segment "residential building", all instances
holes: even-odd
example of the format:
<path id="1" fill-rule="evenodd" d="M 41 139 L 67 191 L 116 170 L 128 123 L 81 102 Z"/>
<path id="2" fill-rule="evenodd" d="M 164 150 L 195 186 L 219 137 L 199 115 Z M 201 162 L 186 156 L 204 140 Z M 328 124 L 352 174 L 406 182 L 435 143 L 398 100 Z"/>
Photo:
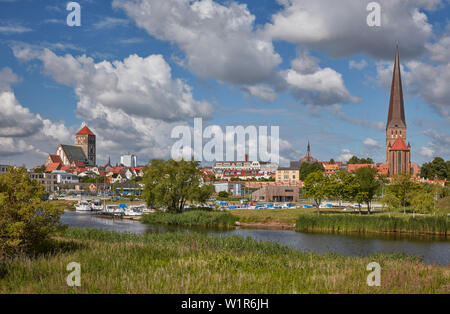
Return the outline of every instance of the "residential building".
<path id="1" fill-rule="evenodd" d="M 275 181 L 278 182 L 284 182 L 295 181 L 300 180 L 300 172 L 299 168 L 294 168 L 289 167 L 285 168 L 279 168 L 276 172 L 275 177 Z"/>
<path id="2" fill-rule="evenodd" d="M 269 202 L 297 202 L 299 198 L 299 190 L 298 186 L 266 186 L 252 193 L 252 201 Z"/>
<path id="3" fill-rule="evenodd" d="M 79 183 L 79 177 L 76 175 L 63 171 L 53 171 L 52 173 L 57 175 L 57 183 L 60 184 L 74 184 Z"/>
<path id="4" fill-rule="evenodd" d="M 58 182 L 58 175 L 55 173 L 39 173 L 31 172 L 30 171 L 29 176 L 32 180 L 36 180 L 40 183 L 45 187 L 46 192 L 51 193 L 57 191 L 58 187 L 57 188 Z"/>

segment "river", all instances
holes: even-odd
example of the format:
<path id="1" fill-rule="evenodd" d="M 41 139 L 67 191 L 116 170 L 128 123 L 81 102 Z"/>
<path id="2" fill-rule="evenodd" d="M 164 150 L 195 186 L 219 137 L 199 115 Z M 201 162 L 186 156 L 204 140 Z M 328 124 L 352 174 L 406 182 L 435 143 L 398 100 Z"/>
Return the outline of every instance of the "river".
<path id="1" fill-rule="evenodd" d="M 450 241 L 444 238 L 434 237 L 416 237 L 404 235 L 349 235 L 335 234 L 303 233 L 285 230 L 265 230 L 244 228 L 225 230 L 202 228 L 194 228 L 159 225 L 147 225 L 139 222 L 126 220 L 101 218 L 93 216 L 89 213 L 67 212 L 61 216 L 62 223 L 70 227 L 102 229 L 111 231 L 135 233 L 141 234 L 146 233 L 187 232 L 200 232 L 218 236 L 239 235 L 261 241 L 270 241 L 282 244 L 301 251 L 307 251 L 319 253 L 333 252 L 347 256 L 367 256 L 377 253 L 399 253 L 424 257 L 423 261 L 428 264 L 450 265 Z"/>

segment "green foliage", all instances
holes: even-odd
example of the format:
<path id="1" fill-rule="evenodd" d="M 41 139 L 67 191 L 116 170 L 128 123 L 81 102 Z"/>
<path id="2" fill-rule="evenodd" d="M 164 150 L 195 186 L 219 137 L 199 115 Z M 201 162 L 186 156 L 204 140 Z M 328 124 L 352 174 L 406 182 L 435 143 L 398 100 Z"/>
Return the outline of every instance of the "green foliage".
<path id="1" fill-rule="evenodd" d="M 376 194 L 379 189 L 381 184 L 377 177 L 377 168 L 363 167 L 358 169 L 354 172 L 355 174 L 357 184 L 359 185 L 358 192 L 356 195 L 358 198 L 359 202 L 367 204 L 368 211 L 370 215 L 371 209 L 371 203 Z"/>
<path id="2" fill-rule="evenodd" d="M 374 163 L 373 159 L 369 158 L 359 158 L 356 156 L 352 156 L 347 163 L 348 164 L 374 164 Z"/>
<path id="3" fill-rule="evenodd" d="M 411 200 L 411 204 L 415 211 L 426 214 L 431 213 L 434 211 L 436 202 L 434 198 L 433 193 L 428 193 L 423 191 L 419 191 L 414 194 L 414 195 Z"/>
<path id="4" fill-rule="evenodd" d="M 304 181 L 310 173 L 311 173 L 318 171 L 324 171 L 324 166 L 320 163 L 315 163 L 311 164 L 307 163 L 302 163 L 300 167 L 300 180 Z"/>
<path id="5" fill-rule="evenodd" d="M 317 171 L 309 174 L 304 182 L 305 195 L 310 198 L 313 199 L 319 214 L 319 207 L 322 201 L 326 196 L 330 194 L 330 190 L 331 186 L 329 177 L 321 171 Z"/>
<path id="6" fill-rule="evenodd" d="M 299 251 L 279 244 L 235 236 L 215 237 L 199 233 L 129 234 L 87 229 L 68 229 L 63 238 L 57 240 L 62 248 L 56 248 L 53 254 L 40 256 L 31 262 L 23 257 L 0 266 L 0 293 L 133 293 L 174 294 L 230 294 L 238 292 L 254 294 L 341 293 L 448 293 L 448 266 L 424 265 L 419 259 L 398 254 L 380 254 L 366 257 L 344 256 L 337 254 L 319 254 Z M 65 284 L 67 273 L 64 267 L 73 260 L 82 264 L 82 287 L 70 287 Z M 366 283 L 366 265 L 372 261 L 377 261 L 382 267 L 382 286 L 370 288 Z"/>
<path id="7" fill-rule="evenodd" d="M 380 216 L 364 216 L 348 214 L 340 215 L 299 215 L 296 224 L 296 231 L 303 232 L 319 231 L 324 232 L 357 232 L 362 233 L 375 232 L 400 232 L 422 234 L 437 234 L 447 236 L 449 229 L 449 218 L 444 216 L 412 217 L 390 217 L 386 215 Z"/>
<path id="8" fill-rule="evenodd" d="M 148 214 L 143 216 L 141 220 L 143 223 L 156 224 L 182 225 L 189 226 L 221 227 L 232 227 L 239 218 L 227 212 L 216 212 L 200 210 L 193 210 L 177 214 L 171 213 L 162 213 Z"/>
<path id="9" fill-rule="evenodd" d="M 171 160 L 166 161 L 154 159 L 151 163 L 144 171 L 144 177 L 143 181 L 145 185 L 143 196 L 149 206 L 154 207 L 162 207 L 171 212 L 182 212 L 187 202 L 197 202 L 202 203 L 211 196 L 214 191 L 214 186 L 210 185 L 205 185 L 201 186 L 202 182 L 202 173 L 199 167 L 199 162 L 193 161 L 187 161 L 181 160 L 179 161 Z"/>
<path id="10" fill-rule="evenodd" d="M 397 199 L 400 207 L 401 205 L 404 209 L 411 203 L 409 202 L 412 197 L 412 193 L 415 189 L 416 185 L 412 179 L 411 174 L 399 174 L 393 178 L 391 183 L 388 187 L 387 194 L 392 194 L 392 196 L 388 196 L 393 199 Z"/>
<path id="11" fill-rule="evenodd" d="M 426 163 L 422 165 L 421 170 L 420 176 L 431 180 L 439 179 L 440 180 L 447 179 L 447 181 L 450 177 L 450 161 L 444 161 L 444 159 L 440 157 L 436 157 L 432 162 Z"/>
<path id="12" fill-rule="evenodd" d="M 329 194 L 330 197 L 334 197 L 341 202 L 345 200 L 354 200 L 358 192 L 360 187 L 358 181 L 354 175 L 345 171 L 339 171 L 331 176 L 329 183 L 330 183 Z"/>
<path id="13" fill-rule="evenodd" d="M 36 173 L 44 173 L 46 169 L 45 165 L 42 165 L 42 166 L 35 168 L 34 171 Z"/>
<path id="14" fill-rule="evenodd" d="M 220 191 L 218 194 L 219 197 L 222 198 L 227 198 L 229 197 L 229 193 L 225 191 Z"/>
<path id="15" fill-rule="evenodd" d="M 25 167 L 20 168 L 12 168 L 5 174 L 0 176 L 0 255 L 12 256 L 22 252 L 28 253 L 41 243 L 47 240 L 50 235 L 61 228 L 59 222 L 59 218 L 63 211 L 50 206 L 50 204 L 43 201 L 46 191 L 37 180 L 31 180 Z"/>
<path id="16" fill-rule="evenodd" d="M 106 181 L 106 177 L 102 176 L 94 177 L 85 176 L 80 179 L 81 184 L 82 183 L 93 183 L 91 184 L 105 183 Z"/>

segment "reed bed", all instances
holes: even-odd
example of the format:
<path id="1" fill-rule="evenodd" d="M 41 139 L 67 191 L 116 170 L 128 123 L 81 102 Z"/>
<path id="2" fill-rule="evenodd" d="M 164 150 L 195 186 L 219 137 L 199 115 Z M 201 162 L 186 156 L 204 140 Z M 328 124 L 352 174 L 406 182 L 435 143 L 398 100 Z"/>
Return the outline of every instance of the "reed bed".
<path id="1" fill-rule="evenodd" d="M 273 293 L 449 293 L 449 267 L 422 264 L 419 259 L 400 255 L 388 255 L 382 254 L 362 258 L 328 254 L 303 253 L 275 243 L 261 242 L 240 237 L 213 237 L 196 233 L 179 233 L 136 235 L 84 229 L 68 229 L 65 234 L 55 240 L 58 244 L 55 249 L 34 258 L 20 258 L 0 264 L 0 293 L 194 293 L 252 293 L 256 294 Z M 381 287 L 369 287 L 366 283 L 368 272 L 365 267 L 374 260 L 382 266 Z M 68 287 L 65 280 L 69 273 L 65 267 L 72 262 L 81 263 L 81 287 Z"/>
<path id="2" fill-rule="evenodd" d="M 315 231 L 324 232 L 343 232 L 372 233 L 389 233 L 391 232 L 417 234 L 430 234 L 444 236 L 448 236 L 449 218 L 445 216 L 426 216 L 390 217 L 386 215 L 371 216 L 367 215 L 299 215 L 297 219 L 295 230 L 301 232 L 311 232 Z"/>
<path id="3" fill-rule="evenodd" d="M 142 217 L 141 222 L 151 224 L 160 224 L 177 225 L 192 226 L 215 227 L 232 227 L 238 219 L 237 217 L 228 212 L 207 211 L 199 210 L 195 210 L 191 211 L 187 211 L 182 213 L 163 213 L 147 214 Z"/>

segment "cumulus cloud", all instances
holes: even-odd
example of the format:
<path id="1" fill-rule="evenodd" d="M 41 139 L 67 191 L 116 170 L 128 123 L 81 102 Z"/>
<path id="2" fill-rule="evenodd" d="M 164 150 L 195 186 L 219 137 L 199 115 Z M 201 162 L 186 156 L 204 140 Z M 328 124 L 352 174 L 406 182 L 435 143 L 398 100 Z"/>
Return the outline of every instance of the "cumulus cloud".
<path id="1" fill-rule="evenodd" d="M 267 85 L 263 84 L 259 84 L 259 85 L 248 86 L 244 86 L 240 89 L 247 95 L 256 97 L 267 102 L 271 102 L 275 100 L 277 97 L 275 90 L 271 87 Z"/>
<path id="2" fill-rule="evenodd" d="M 246 5 L 233 2 L 222 4 L 209 0 L 192 1 L 188 0 L 156 0 L 152 1 L 140 0 L 133 1 L 127 0 L 114 0 L 113 7 L 123 9 L 136 23 L 140 27 L 144 29 L 153 37 L 174 43 L 185 53 L 184 65 L 201 77 L 215 78 L 222 81 L 245 85 L 254 85 L 265 81 L 272 76 L 275 69 L 281 62 L 281 57 L 275 52 L 271 40 L 267 40 L 254 26 L 255 16 L 250 13 Z"/>
<path id="3" fill-rule="evenodd" d="M 359 99 L 351 95 L 345 86 L 343 79 L 341 74 L 330 68 L 322 68 L 317 64 L 318 60 L 310 55 L 306 51 L 302 51 L 298 55 L 291 63 L 291 69 L 281 72 L 280 74 L 284 81 L 288 90 L 296 97 L 300 99 L 307 105 L 331 105 L 341 103 L 355 102 Z"/>
<path id="4" fill-rule="evenodd" d="M 135 55 L 131 55 L 123 60 L 110 62 L 106 61 L 95 63 L 93 59 L 84 55 L 77 57 L 71 55 L 59 56 L 47 49 L 37 50 L 27 47 L 22 49 L 16 47 L 13 52 L 18 58 L 23 60 L 38 59 L 42 61 L 44 72 L 53 78 L 58 83 L 72 87 L 79 99 L 76 112 L 78 117 L 86 122 L 92 130 L 96 130 L 99 159 L 106 160 L 109 154 L 116 158 L 121 154 L 130 151 L 138 154 L 143 162 L 147 162 L 146 158 L 167 158 L 170 154 L 170 148 L 172 141 L 169 135 L 173 127 L 180 125 L 186 125 L 188 120 L 195 117 L 209 117 L 213 109 L 211 104 L 205 101 L 198 101 L 193 98 L 192 88 L 183 81 L 172 77 L 170 67 L 161 55 L 151 55 L 145 58 Z M 69 144 L 73 141 L 70 130 L 64 130 L 60 125 L 53 122 L 51 134 L 58 133 L 62 136 L 69 137 Z"/>
<path id="5" fill-rule="evenodd" d="M 419 0 L 401 1 L 379 0 L 382 9 L 381 16 L 381 27 L 368 27 L 366 20 L 369 13 L 366 8 L 368 2 L 363 1 L 345 0 L 338 1 L 332 0 L 277 0 L 284 8 L 272 16 L 272 21 L 265 26 L 265 34 L 271 38 L 284 40 L 296 44 L 305 44 L 315 48 L 325 48 L 333 57 L 340 57 L 363 53 L 377 58 L 388 59 L 392 58 L 392 51 L 386 47 L 393 47 L 396 39 L 401 39 L 405 57 L 414 57 L 419 56 L 425 52 L 425 44 L 432 36 L 432 26 L 429 24 L 424 10 L 434 10 L 440 4 L 441 0 Z"/>
<path id="6" fill-rule="evenodd" d="M 349 149 L 342 149 L 340 154 L 337 159 L 342 162 L 346 162 L 351 158 L 354 156 Z"/>
<path id="7" fill-rule="evenodd" d="M 6 67 L 0 70 L 0 92 L 5 91 L 9 91 L 10 89 L 11 84 L 19 82 L 19 78 L 10 68 Z"/>
<path id="8" fill-rule="evenodd" d="M 121 61 L 95 63 L 93 59 L 84 55 L 77 57 L 71 55 L 59 56 L 47 49 L 37 52 L 33 50 L 16 50 L 13 51 L 18 58 L 28 60 L 30 55 L 42 61 L 45 72 L 53 78 L 58 83 L 73 87 L 80 100 L 78 104 L 78 114 L 83 117 L 93 119 L 107 114 L 105 110 L 97 110 L 101 108 L 107 108 L 113 111 L 122 111 L 129 115 L 158 119 L 166 121 L 178 121 L 187 118 L 208 116 L 212 111 L 212 106 L 206 101 L 196 101 L 193 97 L 191 87 L 181 80 L 172 78 L 170 67 L 161 55 L 151 55 L 145 58 L 133 54 Z"/>

